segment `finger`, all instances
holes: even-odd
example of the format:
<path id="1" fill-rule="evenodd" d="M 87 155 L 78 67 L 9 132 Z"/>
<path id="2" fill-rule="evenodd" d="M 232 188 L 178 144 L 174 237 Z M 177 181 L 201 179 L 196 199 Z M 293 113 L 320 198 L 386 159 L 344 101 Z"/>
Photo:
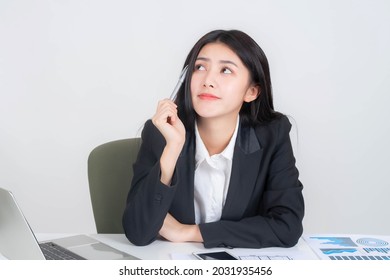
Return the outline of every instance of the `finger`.
<path id="1" fill-rule="evenodd" d="M 171 104 L 167 104 L 163 106 L 162 106 L 160 110 L 158 111 L 164 116 L 170 115 L 169 116 L 177 115 L 177 110 L 176 106 L 172 106 Z"/>
<path id="2" fill-rule="evenodd" d="M 165 108 L 156 113 L 152 120 L 155 125 L 162 125 L 168 122 L 169 124 L 171 121 L 175 122 L 177 118 L 177 110 L 169 107 L 167 108 Z"/>
<path id="3" fill-rule="evenodd" d="M 177 105 L 172 101 L 168 99 L 163 99 L 165 100 L 161 100 L 158 102 L 157 111 L 167 107 L 177 108 Z"/>

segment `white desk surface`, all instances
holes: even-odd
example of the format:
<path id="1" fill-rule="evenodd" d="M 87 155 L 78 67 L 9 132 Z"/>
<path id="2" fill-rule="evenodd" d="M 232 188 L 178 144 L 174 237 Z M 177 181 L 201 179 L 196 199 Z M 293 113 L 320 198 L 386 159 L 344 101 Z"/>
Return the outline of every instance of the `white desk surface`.
<path id="1" fill-rule="evenodd" d="M 158 240 L 147 246 L 136 246 L 130 243 L 123 234 L 86 234 L 114 248 L 144 260 L 162 260 L 197 259 L 191 254 L 196 252 L 226 250 L 237 256 L 241 259 L 249 259 L 253 256 L 258 259 L 280 259 L 285 260 L 289 259 L 300 260 L 308 260 L 329 259 L 329 256 L 320 253 L 324 247 L 327 251 L 331 248 L 341 248 L 351 246 L 356 249 L 356 253 L 344 253 L 345 257 L 350 258 L 356 258 L 373 255 L 377 255 L 383 259 L 389 260 L 390 255 L 389 247 L 390 241 L 390 236 L 332 234 L 318 235 L 305 235 L 301 237 L 297 245 L 291 248 L 281 248 L 245 249 L 240 248 L 230 249 L 219 248 L 205 249 L 201 243 L 174 243 L 166 241 Z M 50 240 L 54 241 L 58 238 L 71 236 L 76 234 L 58 234 L 51 233 L 47 234 L 37 234 L 36 236 L 39 242 Z M 366 253 L 359 247 L 368 247 L 368 252 Z M 0 259 L 6 259 L 0 252 Z M 348 240 L 354 244 L 348 243 Z M 341 240 L 343 244 L 340 244 Z M 336 254 L 341 255 L 341 253 Z"/>
<path id="2" fill-rule="evenodd" d="M 123 234 L 90 234 L 88 235 L 110 246 L 144 260 L 155 260 L 159 259 L 163 260 L 180 259 L 180 257 L 186 257 L 190 259 L 196 259 L 192 256 L 192 252 L 226 250 L 223 248 L 219 248 L 205 249 L 202 243 L 174 243 L 167 241 L 157 240 L 146 246 L 136 246 L 130 243 Z M 232 249 L 225 249 L 235 254 L 247 254 L 290 255 L 297 256 L 297 259 L 311 259 L 318 260 L 317 256 L 302 238 L 301 238 L 296 246 L 289 248 L 277 248 L 251 249 L 242 249 L 238 248 Z M 50 240 L 66 236 L 70 236 L 72 234 L 37 234 L 37 239 L 40 241 Z"/>

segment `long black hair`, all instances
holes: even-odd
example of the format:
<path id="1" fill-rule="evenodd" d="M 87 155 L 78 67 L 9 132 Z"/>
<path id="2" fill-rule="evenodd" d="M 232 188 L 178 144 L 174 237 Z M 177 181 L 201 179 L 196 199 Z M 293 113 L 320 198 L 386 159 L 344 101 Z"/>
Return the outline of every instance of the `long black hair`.
<path id="1" fill-rule="evenodd" d="M 184 84 L 180 89 L 175 101 L 178 106 L 179 119 L 181 119 L 187 130 L 193 131 L 196 118 L 196 113 L 193 108 L 190 87 L 193 70 L 195 66 L 195 62 L 199 53 L 204 46 L 209 43 L 219 42 L 224 44 L 234 51 L 249 71 L 252 84 L 260 86 L 260 95 L 253 101 L 249 103 L 244 102 L 239 114 L 243 122 L 253 124 L 264 123 L 270 121 L 282 115 L 274 110 L 272 94 L 272 89 L 268 61 L 265 54 L 258 44 L 249 36 L 244 32 L 237 30 L 214 30 L 201 37 L 191 50 L 186 59 L 184 65 L 188 65 L 188 70 Z"/>

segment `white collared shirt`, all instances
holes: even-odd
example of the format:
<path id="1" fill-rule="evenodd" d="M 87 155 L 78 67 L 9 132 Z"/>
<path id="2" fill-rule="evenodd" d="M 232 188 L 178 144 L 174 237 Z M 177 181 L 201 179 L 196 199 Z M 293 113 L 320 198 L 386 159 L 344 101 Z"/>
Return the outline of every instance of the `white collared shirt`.
<path id="1" fill-rule="evenodd" d="M 230 181 L 231 172 L 234 149 L 237 136 L 239 122 L 239 118 L 238 116 L 235 130 L 226 148 L 221 153 L 210 156 L 198 131 L 197 125 L 195 125 L 196 146 L 195 159 L 194 192 L 195 220 L 196 224 L 212 222 L 220 220 L 223 208 L 225 203 Z"/>

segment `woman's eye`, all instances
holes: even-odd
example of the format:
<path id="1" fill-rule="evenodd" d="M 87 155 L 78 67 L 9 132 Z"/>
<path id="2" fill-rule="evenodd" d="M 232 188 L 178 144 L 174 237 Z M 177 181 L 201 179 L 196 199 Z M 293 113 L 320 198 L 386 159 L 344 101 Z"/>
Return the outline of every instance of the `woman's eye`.
<path id="1" fill-rule="evenodd" d="M 230 74 L 233 72 L 228 68 L 223 68 L 222 71 L 222 73 L 226 74 Z"/>
<path id="2" fill-rule="evenodd" d="M 202 65 L 196 65 L 195 68 L 195 70 L 201 70 L 201 71 L 205 70 L 205 67 Z"/>

